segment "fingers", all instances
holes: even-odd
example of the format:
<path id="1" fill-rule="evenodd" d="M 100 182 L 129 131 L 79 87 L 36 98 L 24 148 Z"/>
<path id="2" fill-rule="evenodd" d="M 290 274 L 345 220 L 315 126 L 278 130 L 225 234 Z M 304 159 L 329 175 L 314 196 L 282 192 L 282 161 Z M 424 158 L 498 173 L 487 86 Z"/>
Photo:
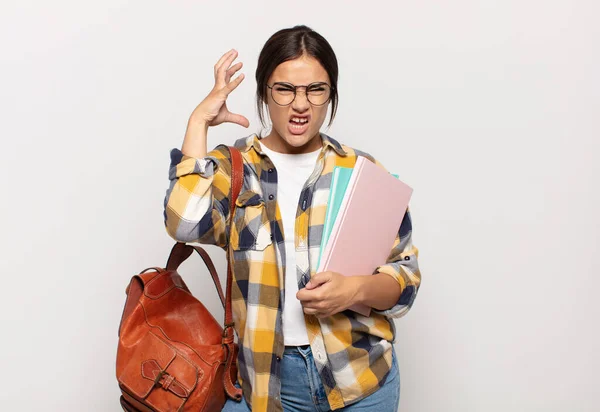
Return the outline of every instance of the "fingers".
<path id="1" fill-rule="evenodd" d="M 305 289 L 310 290 L 311 290 L 317 287 L 315 283 L 310 281 L 310 279 L 305 286 Z"/>
<path id="2" fill-rule="evenodd" d="M 214 66 L 215 83 L 215 87 L 213 90 L 223 103 L 229 94 L 238 87 L 245 77 L 243 73 L 240 73 L 235 79 L 231 79 L 234 74 L 242 68 L 243 63 L 239 62 L 234 65 L 229 67 L 238 55 L 238 52 L 234 48 L 224 54 Z M 226 106 L 221 106 L 221 117 L 223 122 L 235 123 L 247 128 L 249 127 L 249 120 L 242 115 L 231 113 L 227 110 Z"/>
<path id="3" fill-rule="evenodd" d="M 223 56 L 221 58 L 215 67 L 215 80 L 218 87 L 224 87 L 227 83 L 225 79 L 226 75 L 226 71 L 235 58 L 237 57 L 238 53 L 236 50 L 233 49 L 227 53 Z"/>
<path id="4" fill-rule="evenodd" d="M 306 289 L 310 290 L 322 285 L 323 284 L 329 282 L 331 279 L 331 273 L 329 272 L 322 272 L 315 274 L 309 281 L 306 285 Z"/>
<path id="5" fill-rule="evenodd" d="M 322 318 L 327 317 L 331 315 L 329 312 L 321 311 L 317 310 L 319 309 L 311 308 L 304 308 L 304 313 L 308 314 L 309 315 L 313 315 L 319 318 Z"/>
<path id="6" fill-rule="evenodd" d="M 310 299 L 312 300 L 314 299 L 314 295 L 313 293 L 308 291 L 306 287 L 304 288 L 299 290 L 296 294 L 296 298 L 302 302 L 303 304 Z"/>
<path id="7" fill-rule="evenodd" d="M 235 72 L 236 72 L 243 66 L 243 62 L 239 62 L 233 66 L 226 71 L 225 82 L 228 83 Z"/>
<path id="8" fill-rule="evenodd" d="M 225 120 L 227 122 L 235 123 L 247 128 L 249 127 L 249 120 L 245 117 L 241 115 L 238 114 L 228 113 Z"/>
<path id="9" fill-rule="evenodd" d="M 319 308 L 315 305 L 308 305 L 304 304 L 302 305 L 304 313 L 311 315 L 316 315 L 318 312 L 319 314 Z"/>
<path id="10" fill-rule="evenodd" d="M 226 60 L 230 57 L 231 57 L 235 50 L 233 49 L 231 49 L 223 55 L 215 65 L 214 68 L 215 77 L 216 77 L 220 69 L 224 64 Z"/>
<path id="11" fill-rule="evenodd" d="M 309 315 L 315 315 L 315 316 L 319 313 L 317 309 L 313 308 L 309 308 L 305 307 L 303 309 L 304 313 L 308 314 Z"/>
<path id="12" fill-rule="evenodd" d="M 311 302 L 317 302 L 321 301 L 325 299 L 327 295 L 322 289 L 314 290 L 316 289 L 309 289 L 305 287 L 301 289 L 296 293 L 296 298 L 301 301 L 302 304 L 308 304 Z"/>
<path id="13" fill-rule="evenodd" d="M 305 287 L 307 290 L 311 290 L 316 288 L 321 285 L 315 281 L 313 281 L 312 278 L 306 285 Z"/>
<path id="14" fill-rule="evenodd" d="M 229 82 L 223 89 L 223 90 L 227 96 L 228 95 L 236 88 L 237 88 L 244 78 L 245 77 L 243 73 L 241 73 L 234 79 Z"/>
<path id="15" fill-rule="evenodd" d="M 225 59 L 235 51 L 234 49 L 231 49 L 223 55 L 215 65 L 214 67 L 215 69 L 215 73 L 216 73 L 218 69 L 223 63 Z"/>
<path id="16" fill-rule="evenodd" d="M 306 301 L 301 303 L 304 309 L 313 310 L 319 310 L 324 308 L 324 306 L 322 302 L 318 301 Z"/>
<path id="17" fill-rule="evenodd" d="M 315 299 L 311 297 L 309 301 L 308 297 L 303 301 L 301 303 L 305 314 L 317 316 L 319 318 L 327 317 L 332 315 L 337 312 L 336 306 L 332 306 L 331 303 L 326 302 L 321 299 Z"/>

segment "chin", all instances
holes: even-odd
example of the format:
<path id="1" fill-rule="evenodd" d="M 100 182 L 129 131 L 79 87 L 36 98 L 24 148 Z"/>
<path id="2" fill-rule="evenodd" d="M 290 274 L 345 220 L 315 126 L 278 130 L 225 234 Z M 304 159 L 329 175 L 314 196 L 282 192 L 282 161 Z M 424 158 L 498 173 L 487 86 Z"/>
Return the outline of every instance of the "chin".
<path id="1" fill-rule="evenodd" d="M 308 131 L 307 133 L 300 135 L 295 135 L 290 133 L 286 130 L 284 134 L 280 135 L 290 145 L 296 147 L 301 147 L 309 143 L 318 133 Z"/>
<path id="2" fill-rule="evenodd" d="M 301 147 L 307 144 L 311 139 L 305 136 L 292 135 L 290 136 L 285 136 L 284 139 L 290 146 L 299 147 Z"/>

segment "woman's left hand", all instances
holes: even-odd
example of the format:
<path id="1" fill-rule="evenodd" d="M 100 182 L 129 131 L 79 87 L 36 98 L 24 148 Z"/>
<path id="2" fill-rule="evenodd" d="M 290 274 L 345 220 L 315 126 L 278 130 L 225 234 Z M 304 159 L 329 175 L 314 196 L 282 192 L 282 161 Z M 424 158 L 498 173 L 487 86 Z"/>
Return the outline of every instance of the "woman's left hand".
<path id="1" fill-rule="evenodd" d="M 314 315 L 320 318 L 327 317 L 342 311 L 346 309 L 354 304 L 358 293 L 358 283 L 355 276 L 344 276 L 336 272 L 327 271 L 318 273 L 313 276 L 304 288 L 298 291 L 296 296 L 300 301 L 306 314 Z"/>

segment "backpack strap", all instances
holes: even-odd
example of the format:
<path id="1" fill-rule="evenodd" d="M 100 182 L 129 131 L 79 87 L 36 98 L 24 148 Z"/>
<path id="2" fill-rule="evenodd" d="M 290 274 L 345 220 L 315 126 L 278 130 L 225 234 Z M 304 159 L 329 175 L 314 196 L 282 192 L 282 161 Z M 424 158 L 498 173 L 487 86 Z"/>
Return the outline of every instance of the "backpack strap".
<path id="1" fill-rule="evenodd" d="M 228 244 L 227 251 L 227 277 L 226 288 L 225 311 L 225 320 L 222 343 L 228 348 L 228 353 L 225 370 L 223 377 L 225 390 L 228 396 L 239 402 L 242 398 L 242 390 L 234 386 L 234 381 L 237 377 L 237 373 L 233 372 L 238 352 L 234 340 L 234 323 L 232 317 L 231 297 L 232 281 L 232 265 L 233 265 L 231 249 Z M 230 209 L 230 232 L 233 225 L 233 219 L 235 212 L 236 201 L 243 184 L 243 162 L 241 154 L 239 150 L 232 146 L 228 146 L 231 156 L 231 178 Z M 237 366 L 234 370 L 237 372 Z"/>

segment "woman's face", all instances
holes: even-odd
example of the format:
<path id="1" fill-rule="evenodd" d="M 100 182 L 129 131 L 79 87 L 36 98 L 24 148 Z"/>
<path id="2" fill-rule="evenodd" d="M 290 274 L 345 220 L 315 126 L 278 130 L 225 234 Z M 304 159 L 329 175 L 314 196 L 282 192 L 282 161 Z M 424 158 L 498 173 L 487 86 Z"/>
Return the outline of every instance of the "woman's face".
<path id="1" fill-rule="evenodd" d="M 273 101 L 271 89 L 267 88 L 267 102 L 269 113 L 273 126 L 271 133 L 263 139 L 269 143 L 268 147 L 276 151 L 287 153 L 304 153 L 317 150 L 322 144 L 319 134 L 320 129 L 326 117 L 329 102 L 320 106 L 312 105 L 307 99 L 304 87 L 297 89 L 296 97 L 292 103 L 286 106 L 279 105 Z M 284 62 L 278 65 L 266 83 L 271 87 L 276 82 L 284 82 L 296 85 L 307 85 L 317 82 L 322 82 L 330 84 L 329 76 L 320 63 L 313 57 L 304 55 L 296 59 Z M 297 116 L 308 119 L 307 125 L 295 125 L 291 120 Z"/>

